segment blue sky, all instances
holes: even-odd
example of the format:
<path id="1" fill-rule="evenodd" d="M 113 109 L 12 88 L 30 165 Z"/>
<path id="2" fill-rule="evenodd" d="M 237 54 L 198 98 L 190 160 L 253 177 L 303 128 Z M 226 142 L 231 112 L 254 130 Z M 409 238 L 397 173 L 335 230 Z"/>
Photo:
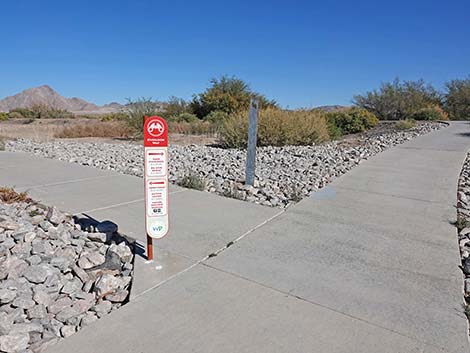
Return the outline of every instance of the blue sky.
<path id="1" fill-rule="evenodd" d="M 380 83 L 398 77 L 405 79 L 423 78 L 440 88 L 447 79 L 470 76 L 470 4 L 469 0 L 319 1 L 118 1 L 56 1 L 1 1 L 0 8 L 0 98 L 33 86 L 48 84 L 64 96 L 77 96 L 99 104 L 143 96 L 163 100 L 172 95 L 188 99 L 195 93 L 203 91 L 211 78 L 225 74 L 234 75 L 249 82 L 253 89 L 275 99 L 284 107 L 310 107 L 329 104 L 349 104 L 353 95 L 378 87 Z"/>

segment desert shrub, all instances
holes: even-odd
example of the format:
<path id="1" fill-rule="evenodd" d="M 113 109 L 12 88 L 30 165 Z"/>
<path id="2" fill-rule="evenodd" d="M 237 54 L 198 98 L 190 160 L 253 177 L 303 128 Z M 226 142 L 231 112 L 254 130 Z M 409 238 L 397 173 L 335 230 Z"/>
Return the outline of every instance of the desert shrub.
<path id="1" fill-rule="evenodd" d="M 9 119 L 7 118 L 9 118 L 7 113 L 5 112 L 0 112 L 0 121 L 5 121 Z"/>
<path id="2" fill-rule="evenodd" d="M 127 116 L 125 113 L 121 112 L 118 112 L 114 113 L 108 113 L 100 116 L 100 120 L 103 122 L 112 121 L 119 121 L 124 120 L 128 117 Z"/>
<path id="3" fill-rule="evenodd" d="M 207 121 L 202 121 L 198 119 L 192 122 L 188 122 L 168 121 L 168 125 L 169 133 L 183 134 L 190 135 L 213 135 L 216 133 L 217 127 L 213 124 Z"/>
<path id="4" fill-rule="evenodd" d="M 337 139 L 343 135 L 343 133 L 342 131 L 336 123 L 336 121 L 334 118 L 334 117 L 327 115 L 326 117 L 328 130 L 330 139 L 335 140 L 333 139 Z"/>
<path id="5" fill-rule="evenodd" d="M 411 119 L 403 119 L 405 120 L 401 120 L 396 123 L 396 128 L 400 130 L 408 130 L 412 128 L 416 127 L 416 121 Z"/>
<path id="6" fill-rule="evenodd" d="M 20 108 L 16 108 L 9 111 L 8 115 L 9 119 L 32 119 L 36 118 L 36 116 L 34 112 L 29 109 Z"/>
<path id="7" fill-rule="evenodd" d="M 383 83 L 379 90 L 367 92 L 363 95 L 358 95 L 354 97 L 354 102 L 356 106 L 368 110 L 382 120 L 398 120 L 407 118 L 420 109 L 428 107 L 431 105 L 441 105 L 441 94 L 436 90 L 430 84 L 426 84 L 423 80 L 413 81 L 405 81 L 401 82 L 398 78 L 392 82 Z"/>
<path id="8" fill-rule="evenodd" d="M 73 114 L 65 110 L 51 108 L 47 106 L 43 105 L 37 105 L 30 108 L 18 108 L 11 110 L 8 114 L 8 118 L 13 119 L 57 119 L 61 118 L 65 119 L 72 118 L 75 116 Z"/>
<path id="9" fill-rule="evenodd" d="M 57 131 L 54 135 L 54 137 L 59 138 L 72 138 L 95 137 L 120 138 L 126 138 L 132 135 L 132 131 L 126 123 L 121 121 L 112 121 L 108 122 L 93 122 L 77 124 L 72 124 Z"/>
<path id="10" fill-rule="evenodd" d="M 466 120 L 470 119 L 470 78 L 467 79 L 455 80 L 450 81 L 446 83 L 446 91 L 444 95 L 444 104 L 445 110 L 449 115 L 450 119 L 455 120 Z"/>
<path id="11" fill-rule="evenodd" d="M 375 115 L 364 109 L 356 108 L 351 108 L 346 110 L 341 110 L 333 112 L 327 113 L 328 125 L 331 138 L 335 138 L 344 134 L 359 133 L 363 132 L 377 125 L 379 121 Z"/>
<path id="12" fill-rule="evenodd" d="M 192 113 L 192 111 L 190 107 L 188 102 L 181 98 L 175 97 L 176 96 L 171 96 L 165 104 L 164 113 L 163 115 L 169 120 L 173 119 L 171 118 L 176 118 L 181 115 L 185 113 Z"/>
<path id="13" fill-rule="evenodd" d="M 295 111 L 289 111 L 272 108 L 268 108 L 259 111 L 257 142 L 258 146 L 309 145 L 319 142 L 323 142 L 329 139 L 328 127 L 324 114 L 320 112 L 303 110 Z M 237 148 L 246 147 L 247 143 L 248 125 L 248 112 L 241 112 L 232 115 L 224 121 L 219 131 L 221 143 L 226 147 L 233 148 Z"/>
<path id="14" fill-rule="evenodd" d="M 220 79 L 214 78 L 210 80 L 210 86 L 204 92 L 194 96 L 190 106 L 191 111 L 201 119 L 214 111 L 221 111 L 230 114 L 243 110 L 248 110 L 251 98 L 255 97 L 259 98 L 259 103 L 261 108 L 273 107 L 277 106 L 276 101 L 268 99 L 264 96 L 251 90 L 248 84 L 242 80 L 235 77 L 222 76 Z"/>
<path id="15" fill-rule="evenodd" d="M 173 120 L 177 122 L 186 122 L 190 123 L 195 122 L 200 120 L 196 115 L 191 113 L 185 112 L 183 112 L 174 118 Z"/>
<path id="16" fill-rule="evenodd" d="M 203 118 L 206 121 L 208 121 L 212 123 L 219 124 L 226 120 L 229 116 L 229 114 L 223 111 L 217 110 L 211 112 Z"/>
<path id="17" fill-rule="evenodd" d="M 37 105 L 35 106 L 34 106 L 30 109 L 33 113 L 34 114 L 33 118 L 38 119 L 66 119 L 73 118 L 74 114 L 65 110 L 52 108 L 44 105 Z"/>
<path id="18" fill-rule="evenodd" d="M 245 198 L 245 197 L 241 191 L 239 191 L 235 185 L 233 185 L 228 188 L 224 190 L 223 189 L 222 196 L 229 198 L 237 199 L 240 200 L 244 200 Z"/>
<path id="19" fill-rule="evenodd" d="M 18 202 L 31 202 L 31 199 L 28 197 L 26 192 L 17 193 L 13 188 L 5 187 L 0 187 L 0 200 L 3 202 L 8 204 Z"/>
<path id="20" fill-rule="evenodd" d="M 189 174 L 184 176 L 177 180 L 178 185 L 183 187 L 197 190 L 202 191 L 205 189 L 206 185 L 206 181 L 201 177 L 195 174 Z"/>
<path id="21" fill-rule="evenodd" d="M 13 111 L 10 111 L 7 115 L 9 120 L 10 119 L 22 119 L 23 117 L 23 115 L 21 113 Z"/>
<path id="22" fill-rule="evenodd" d="M 448 120 L 448 116 L 442 108 L 438 106 L 430 106 L 432 107 L 428 107 L 420 109 L 410 115 L 410 119 L 421 121 L 429 121 L 444 120 Z"/>
<path id="23" fill-rule="evenodd" d="M 161 103 L 156 102 L 149 98 L 143 97 L 135 100 L 128 99 L 128 102 L 123 109 L 123 111 L 127 116 L 125 120 L 136 136 L 139 136 L 143 134 L 143 130 L 144 120 L 145 116 L 152 116 L 157 114 L 161 109 Z"/>

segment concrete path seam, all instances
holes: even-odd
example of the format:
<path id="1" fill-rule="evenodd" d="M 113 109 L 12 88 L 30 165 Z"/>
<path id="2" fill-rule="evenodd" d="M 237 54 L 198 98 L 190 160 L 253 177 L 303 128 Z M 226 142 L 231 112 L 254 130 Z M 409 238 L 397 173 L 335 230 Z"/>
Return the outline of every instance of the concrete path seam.
<path id="1" fill-rule="evenodd" d="M 186 268 L 149 288 L 140 293 L 135 296 L 133 301 L 137 300 L 141 296 L 163 285 L 173 279 L 178 277 L 196 266 L 203 263 L 203 262 L 212 257 L 216 256 L 223 251 L 229 247 L 242 239 L 251 233 L 270 222 L 285 212 L 288 209 L 286 208 L 277 213 L 254 227 L 244 233 L 238 237 L 233 241 L 230 242 L 225 246 L 197 261 L 193 264 Z"/>
<path id="2" fill-rule="evenodd" d="M 145 198 L 139 198 L 139 199 L 128 201 L 111 205 L 93 209 L 77 212 L 77 214 L 84 213 L 89 213 L 91 212 L 105 210 L 121 206 L 123 206 L 139 202 L 141 202 L 145 201 Z M 170 192 L 169 191 L 169 195 L 175 194 L 187 191 L 188 190 L 176 190 L 178 191 Z"/>
<path id="3" fill-rule="evenodd" d="M 377 324 L 361 318 L 335 309 L 307 299 L 297 295 L 292 294 L 292 293 L 277 289 L 251 279 L 245 277 L 238 274 L 215 267 L 207 263 L 200 263 L 202 265 L 207 267 L 243 280 L 249 281 L 249 282 L 274 291 L 282 294 L 302 301 L 307 303 L 311 305 L 317 306 L 322 308 L 336 313 L 347 317 L 367 324 L 393 333 L 407 338 L 419 343 L 434 347 L 442 350 L 446 351 L 446 349 L 437 345 L 423 341 L 417 338 L 383 326 Z M 198 264 L 194 264 L 194 266 Z"/>
<path id="4" fill-rule="evenodd" d="M 123 202 L 114 204 L 107 206 L 91 209 L 78 212 L 76 213 L 79 214 L 89 213 L 91 212 L 104 210 L 121 206 L 123 206 L 139 202 L 142 202 L 146 199 L 142 198 L 139 198 L 139 199 Z"/>
<path id="5" fill-rule="evenodd" d="M 25 190 L 36 189 L 36 188 L 54 186 L 80 182 L 84 181 L 97 180 L 105 178 L 111 178 L 115 176 L 103 175 L 101 176 L 91 177 L 75 179 L 67 180 L 64 181 L 45 184 L 42 184 L 24 187 L 19 187 L 18 190 L 22 190 L 21 189 Z"/>
<path id="6" fill-rule="evenodd" d="M 228 248 L 241 240 L 251 233 L 258 229 L 259 228 L 270 222 L 282 214 L 285 213 L 288 208 L 286 208 L 275 214 L 266 220 L 247 231 L 234 240 L 229 242 L 223 247 L 219 249 L 208 255 L 203 259 L 200 261 L 204 261 L 212 257 L 214 257 Z"/>
<path id="7" fill-rule="evenodd" d="M 413 147 L 409 146 L 408 146 L 396 145 L 395 148 L 404 149 L 417 150 L 428 151 L 432 151 L 449 152 L 461 152 L 461 150 L 449 149 L 428 148 Z"/>

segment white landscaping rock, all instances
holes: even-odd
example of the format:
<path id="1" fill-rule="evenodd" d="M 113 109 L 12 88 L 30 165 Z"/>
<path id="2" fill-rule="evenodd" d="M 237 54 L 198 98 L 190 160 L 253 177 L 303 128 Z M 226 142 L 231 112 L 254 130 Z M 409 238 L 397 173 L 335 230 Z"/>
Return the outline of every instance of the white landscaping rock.
<path id="1" fill-rule="evenodd" d="M 28 334 L 24 333 L 25 334 L 20 334 L 8 335 L 0 336 L 0 351 L 10 353 L 20 352 L 24 350 L 28 347 L 29 340 L 30 338 Z"/>
<path id="2" fill-rule="evenodd" d="M 59 340 L 67 337 L 117 308 L 126 301 L 129 294 L 133 264 L 133 253 L 130 245 L 125 242 L 118 243 L 123 238 L 112 233 L 96 233 L 92 234 L 79 230 L 69 221 L 65 215 L 53 207 L 48 209 L 46 219 L 41 213 L 42 208 L 33 204 L 24 203 L 6 204 L 0 203 L 0 293 L 0 353 L 29 353 L 42 351 Z M 110 223 L 104 223 L 108 231 L 115 230 Z M 79 267 L 85 260 L 87 270 Z M 98 279 L 97 289 L 92 288 Z"/>
<path id="3" fill-rule="evenodd" d="M 227 149 L 196 145 L 184 146 L 173 145 L 169 147 L 169 180 L 174 183 L 183 177 L 190 174 L 196 175 L 204 179 L 206 191 L 264 205 L 284 208 L 307 196 L 313 191 L 320 189 L 361 162 L 388 148 L 405 142 L 415 137 L 441 128 L 444 124 L 434 123 L 420 123 L 417 127 L 404 131 L 383 132 L 376 135 L 366 133 L 355 139 L 353 144 L 347 139 L 310 146 L 258 147 L 254 187 L 245 187 L 244 180 L 246 151 L 238 149 Z M 32 153 L 44 157 L 58 159 L 107 170 L 143 177 L 143 148 L 140 144 L 130 143 L 115 144 L 66 141 L 59 140 L 43 143 L 22 139 L 7 142 L 7 150 Z M 103 222 L 96 227 L 98 232 L 107 233 L 117 232 L 117 226 L 111 223 Z"/>

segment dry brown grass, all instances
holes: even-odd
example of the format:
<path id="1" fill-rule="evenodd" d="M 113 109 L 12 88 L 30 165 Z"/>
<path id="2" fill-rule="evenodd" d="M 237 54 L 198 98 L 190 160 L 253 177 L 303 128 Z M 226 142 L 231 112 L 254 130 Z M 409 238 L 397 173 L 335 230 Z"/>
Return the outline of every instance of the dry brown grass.
<path id="1" fill-rule="evenodd" d="M 169 134 L 169 140 L 170 144 L 175 145 L 213 145 L 218 143 L 218 140 L 216 136 L 202 135 L 175 134 Z"/>
<path id="2" fill-rule="evenodd" d="M 30 123 L 25 119 L 15 121 L 4 121 L 0 122 L 0 138 L 9 139 L 21 138 L 25 138 L 30 139 L 36 141 L 48 141 L 53 139 L 54 134 L 58 127 L 57 122 L 54 124 L 50 124 L 44 123 L 40 124 L 35 122 Z"/>
<path id="3" fill-rule="evenodd" d="M 31 202 L 32 200 L 28 197 L 26 192 L 17 193 L 13 188 L 5 187 L 0 187 L 0 200 L 5 203 L 9 204 L 17 202 Z"/>
<path id="4" fill-rule="evenodd" d="M 291 111 L 269 108 L 271 109 L 259 110 L 258 129 L 258 146 L 309 145 L 322 142 L 329 140 L 329 134 L 327 122 L 324 113 L 319 111 L 309 111 L 305 110 Z M 221 142 L 224 146 L 238 148 L 245 147 L 247 143 L 248 127 L 248 112 L 243 112 L 233 115 L 225 120 L 219 132 Z"/>
<path id="5" fill-rule="evenodd" d="M 84 123 L 75 124 L 61 128 L 54 133 L 54 137 L 59 138 L 79 138 L 92 137 L 115 138 L 127 138 L 132 135 L 132 131 L 124 122 L 116 121 L 99 122 L 97 121 L 92 121 Z"/>

